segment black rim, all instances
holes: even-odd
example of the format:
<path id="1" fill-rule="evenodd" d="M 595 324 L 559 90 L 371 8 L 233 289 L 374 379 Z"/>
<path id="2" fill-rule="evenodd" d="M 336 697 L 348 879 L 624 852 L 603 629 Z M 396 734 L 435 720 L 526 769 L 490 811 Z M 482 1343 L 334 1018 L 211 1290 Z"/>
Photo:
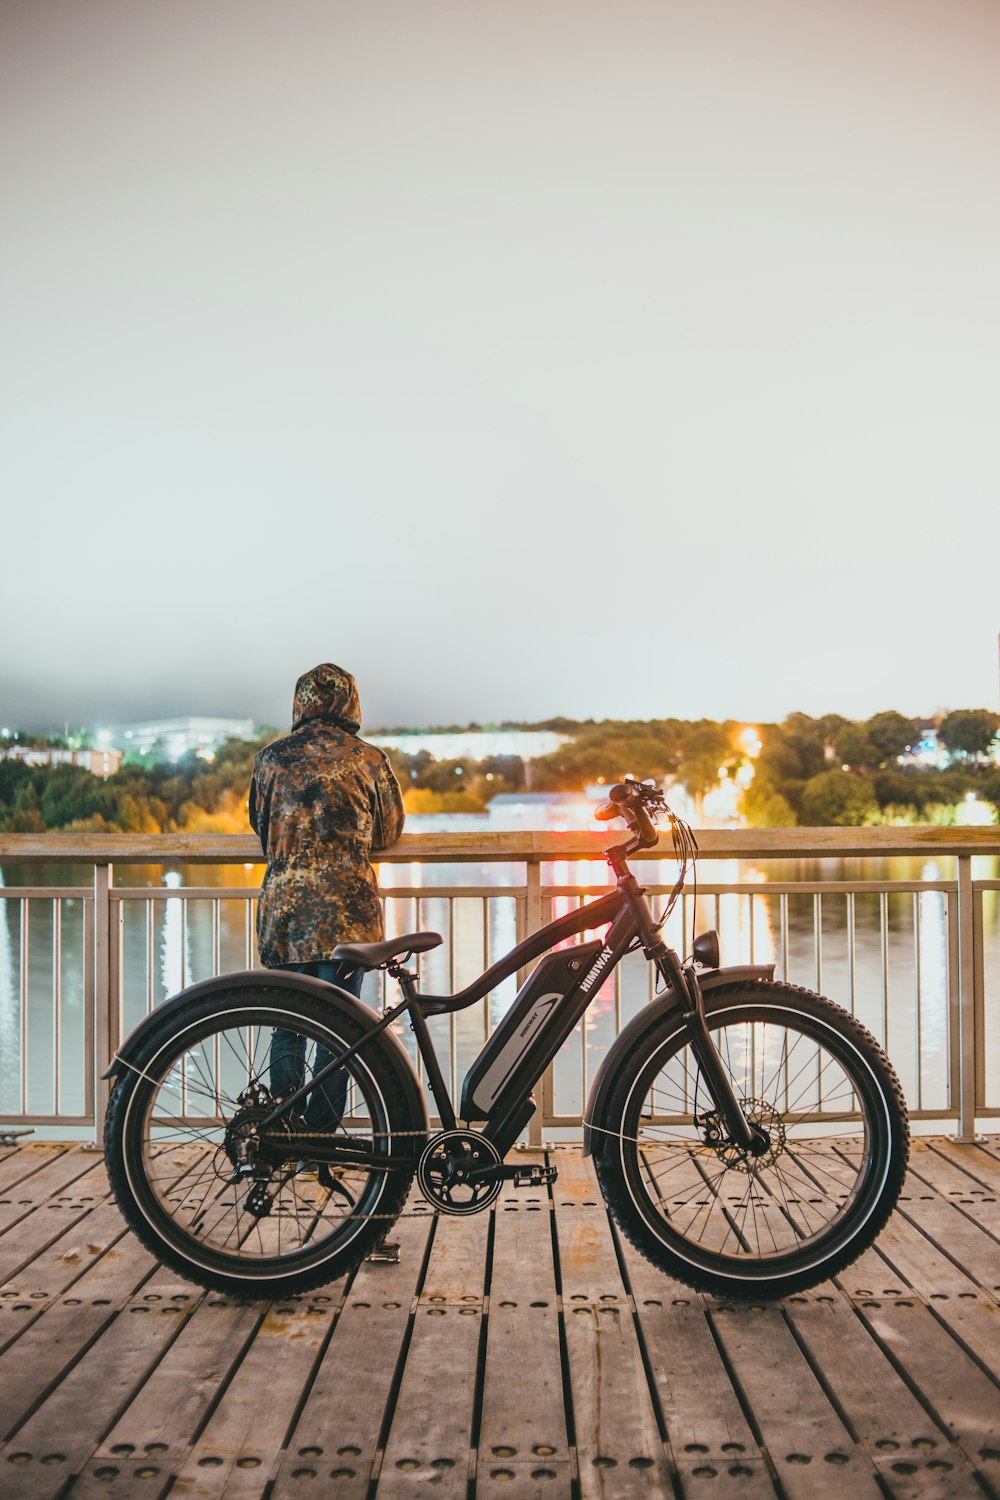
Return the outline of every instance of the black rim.
<path id="1" fill-rule="evenodd" d="M 151 1051 L 129 1097 L 122 1125 L 125 1168 L 131 1191 L 145 1219 L 173 1249 L 192 1263 L 254 1281 L 302 1270 L 347 1248 L 371 1222 L 387 1195 L 391 1144 L 388 1114 L 380 1086 L 359 1056 L 346 1065 L 350 1077 L 345 1118 L 335 1131 L 337 1141 L 355 1137 L 386 1157 L 386 1170 L 348 1167 L 325 1171 L 308 1161 L 308 1142 L 288 1141 L 264 1152 L 271 1173 L 263 1184 L 250 1176 L 238 1179 L 232 1155 L 241 1126 L 251 1129 L 268 1107 L 247 1102 L 247 1095 L 270 1096 L 275 1028 L 304 1040 L 306 1077 L 315 1068 L 317 1046 L 342 1047 L 345 1043 L 318 1023 L 275 1007 L 243 1008 L 237 1016 L 215 1014 L 185 1028 Z"/>
<path id="2" fill-rule="evenodd" d="M 633 1084 L 622 1115 L 621 1161 L 630 1196 L 652 1233 L 680 1258 L 701 1269 L 756 1279 L 768 1279 L 821 1264 L 854 1237 L 873 1212 L 887 1176 L 890 1124 L 879 1082 L 858 1048 L 832 1028 L 802 1012 L 746 1003 L 717 1009 L 707 1017 L 716 1045 L 747 1118 L 767 1132 L 771 1145 L 756 1159 L 727 1144 L 724 1123 L 715 1115 L 695 1060 L 680 1031 L 659 1044 Z"/>

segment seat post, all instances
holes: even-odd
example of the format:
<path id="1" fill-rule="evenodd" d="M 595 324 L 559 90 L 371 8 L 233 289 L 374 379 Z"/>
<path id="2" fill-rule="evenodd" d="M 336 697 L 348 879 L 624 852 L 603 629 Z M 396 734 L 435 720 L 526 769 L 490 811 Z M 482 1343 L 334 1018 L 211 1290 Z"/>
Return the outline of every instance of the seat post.
<path id="1" fill-rule="evenodd" d="M 412 1004 L 417 998 L 416 975 L 394 959 L 387 966 L 387 971 L 399 984 L 408 1006 Z"/>

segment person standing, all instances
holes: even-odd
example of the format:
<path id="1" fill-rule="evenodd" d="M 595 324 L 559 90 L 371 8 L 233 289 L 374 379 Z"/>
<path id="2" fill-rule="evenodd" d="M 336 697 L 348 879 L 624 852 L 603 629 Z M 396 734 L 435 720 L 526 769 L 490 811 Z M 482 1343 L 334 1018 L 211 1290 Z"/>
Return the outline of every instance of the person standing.
<path id="1" fill-rule="evenodd" d="M 338 943 L 379 941 L 384 935 L 377 881 L 368 856 L 397 842 L 405 817 L 399 785 L 384 752 L 358 738 L 362 720 L 357 685 L 352 674 L 328 662 L 299 677 L 295 687 L 291 733 L 257 752 L 248 799 L 249 822 L 260 838 L 267 865 L 257 911 L 258 948 L 263 966 L 313 975 L 359 996 L 364 972 L 329 958 Z M 305 1082 L 305 1037 L 275 1029 L 270 1060 L 271 1090 L 282 1098 Z M 346 1102 L 347 1074 L 335 1073 L 308 1098 L 305 1120 L 311 1130 L 330 1130 L 338 1125 Z M 318 1072 L 331 1055 L 319 1046 L 314 1066 Z"/>

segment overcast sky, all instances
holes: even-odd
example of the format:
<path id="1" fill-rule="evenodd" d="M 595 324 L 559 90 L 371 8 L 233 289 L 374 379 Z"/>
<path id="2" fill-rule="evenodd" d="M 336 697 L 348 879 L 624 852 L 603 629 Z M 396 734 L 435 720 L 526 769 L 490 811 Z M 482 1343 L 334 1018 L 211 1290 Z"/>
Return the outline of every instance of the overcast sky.
<path id="1" fill-rule="evenodd" d="M 0 0 L 0 492 L 2 508 L 0 719 L 28 727 L 178 713 L 240 714 L 283 725 L 297 673 L 330 659 L 357 673 L 368 726 L 574 715 L 779 718 L 793 709 L 864 716 L 884 707 L 996 706 L 1000 503 L 1000 5 L 990 0 L 535 0 L 518 6 L 491 0 Z"/>

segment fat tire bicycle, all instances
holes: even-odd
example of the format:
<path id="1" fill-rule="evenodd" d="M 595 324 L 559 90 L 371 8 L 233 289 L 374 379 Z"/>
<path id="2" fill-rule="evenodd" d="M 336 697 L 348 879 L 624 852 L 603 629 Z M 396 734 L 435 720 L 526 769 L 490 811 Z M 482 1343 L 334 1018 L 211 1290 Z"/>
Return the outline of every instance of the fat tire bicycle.
<path id="1" fill-rule="evenodd" d="M 403 998 L 380 1015 L 345 991 L 309 976 L 261 969 L 198 983 L 154 1010 L 124 1041 L 105 1076 L 114 1080 L 104 1130 L 111 1188 L 130 1227 L 155 1255 L 191 1281 L 236 1295 L 278 1297 L 320 1286 L 350 1271 L 384 1239 L 414 1187 L 441 1213 L 463 1215 L 488 1209 L 506 1181 L 534 1187 L 554 1181 L 557 1168 L 504 1161 L 535 1109 L 532 1089 L 624 955 L 640 949 L 657 974 L 656 996 L 621 1030 L 593 1082 L 584 1117 L 584 1141 L 610 1212 L 627 1238 L 660 1269 L 698 1289 L 732 1297 L 778 1297 L 836 1274 L 871 1244 L 896 1204 L 908 1160 L 908 1126 L 903 1094 L 889 1061 L 871 1034 L 847 1011 L 820 995 L 775 980 L 772 964 L 720 968 L 717 935 L 700 934 L 683 962 L 661 934 L 698 850 L 693 835 L 652 784 L 630 781 L 612 787 L 597 817 L 624 819 L 631 836 L 605 850 L 615 887 L 529 936 L 454 996 L 421 994 L 407 960 L 442 943 L 439 933 L 414 932 L 381 942 L 339 945 L 331 957 L 361 968 L 382 968 L 398 981 Z M 427 1018 L 463 1010 L 535 959 L 537 963 L 469 1070 L 456 1111 L 431 1040 Z M 668 819 L 680 874 L 658 920 L 627 861 L 658 842 L 655 820 Z M 413 1063 L 390 1026 L 407 1014 L 442 1127 L 433 1131 Z M 274 1034 L 282 1033 L 282 1092 L 271 1077 Z M 309 1126 L 310 1100 L 319 1096 L 325 1129 Z M 298 1068 L 288 1084 L 289 1044 Z"/>

